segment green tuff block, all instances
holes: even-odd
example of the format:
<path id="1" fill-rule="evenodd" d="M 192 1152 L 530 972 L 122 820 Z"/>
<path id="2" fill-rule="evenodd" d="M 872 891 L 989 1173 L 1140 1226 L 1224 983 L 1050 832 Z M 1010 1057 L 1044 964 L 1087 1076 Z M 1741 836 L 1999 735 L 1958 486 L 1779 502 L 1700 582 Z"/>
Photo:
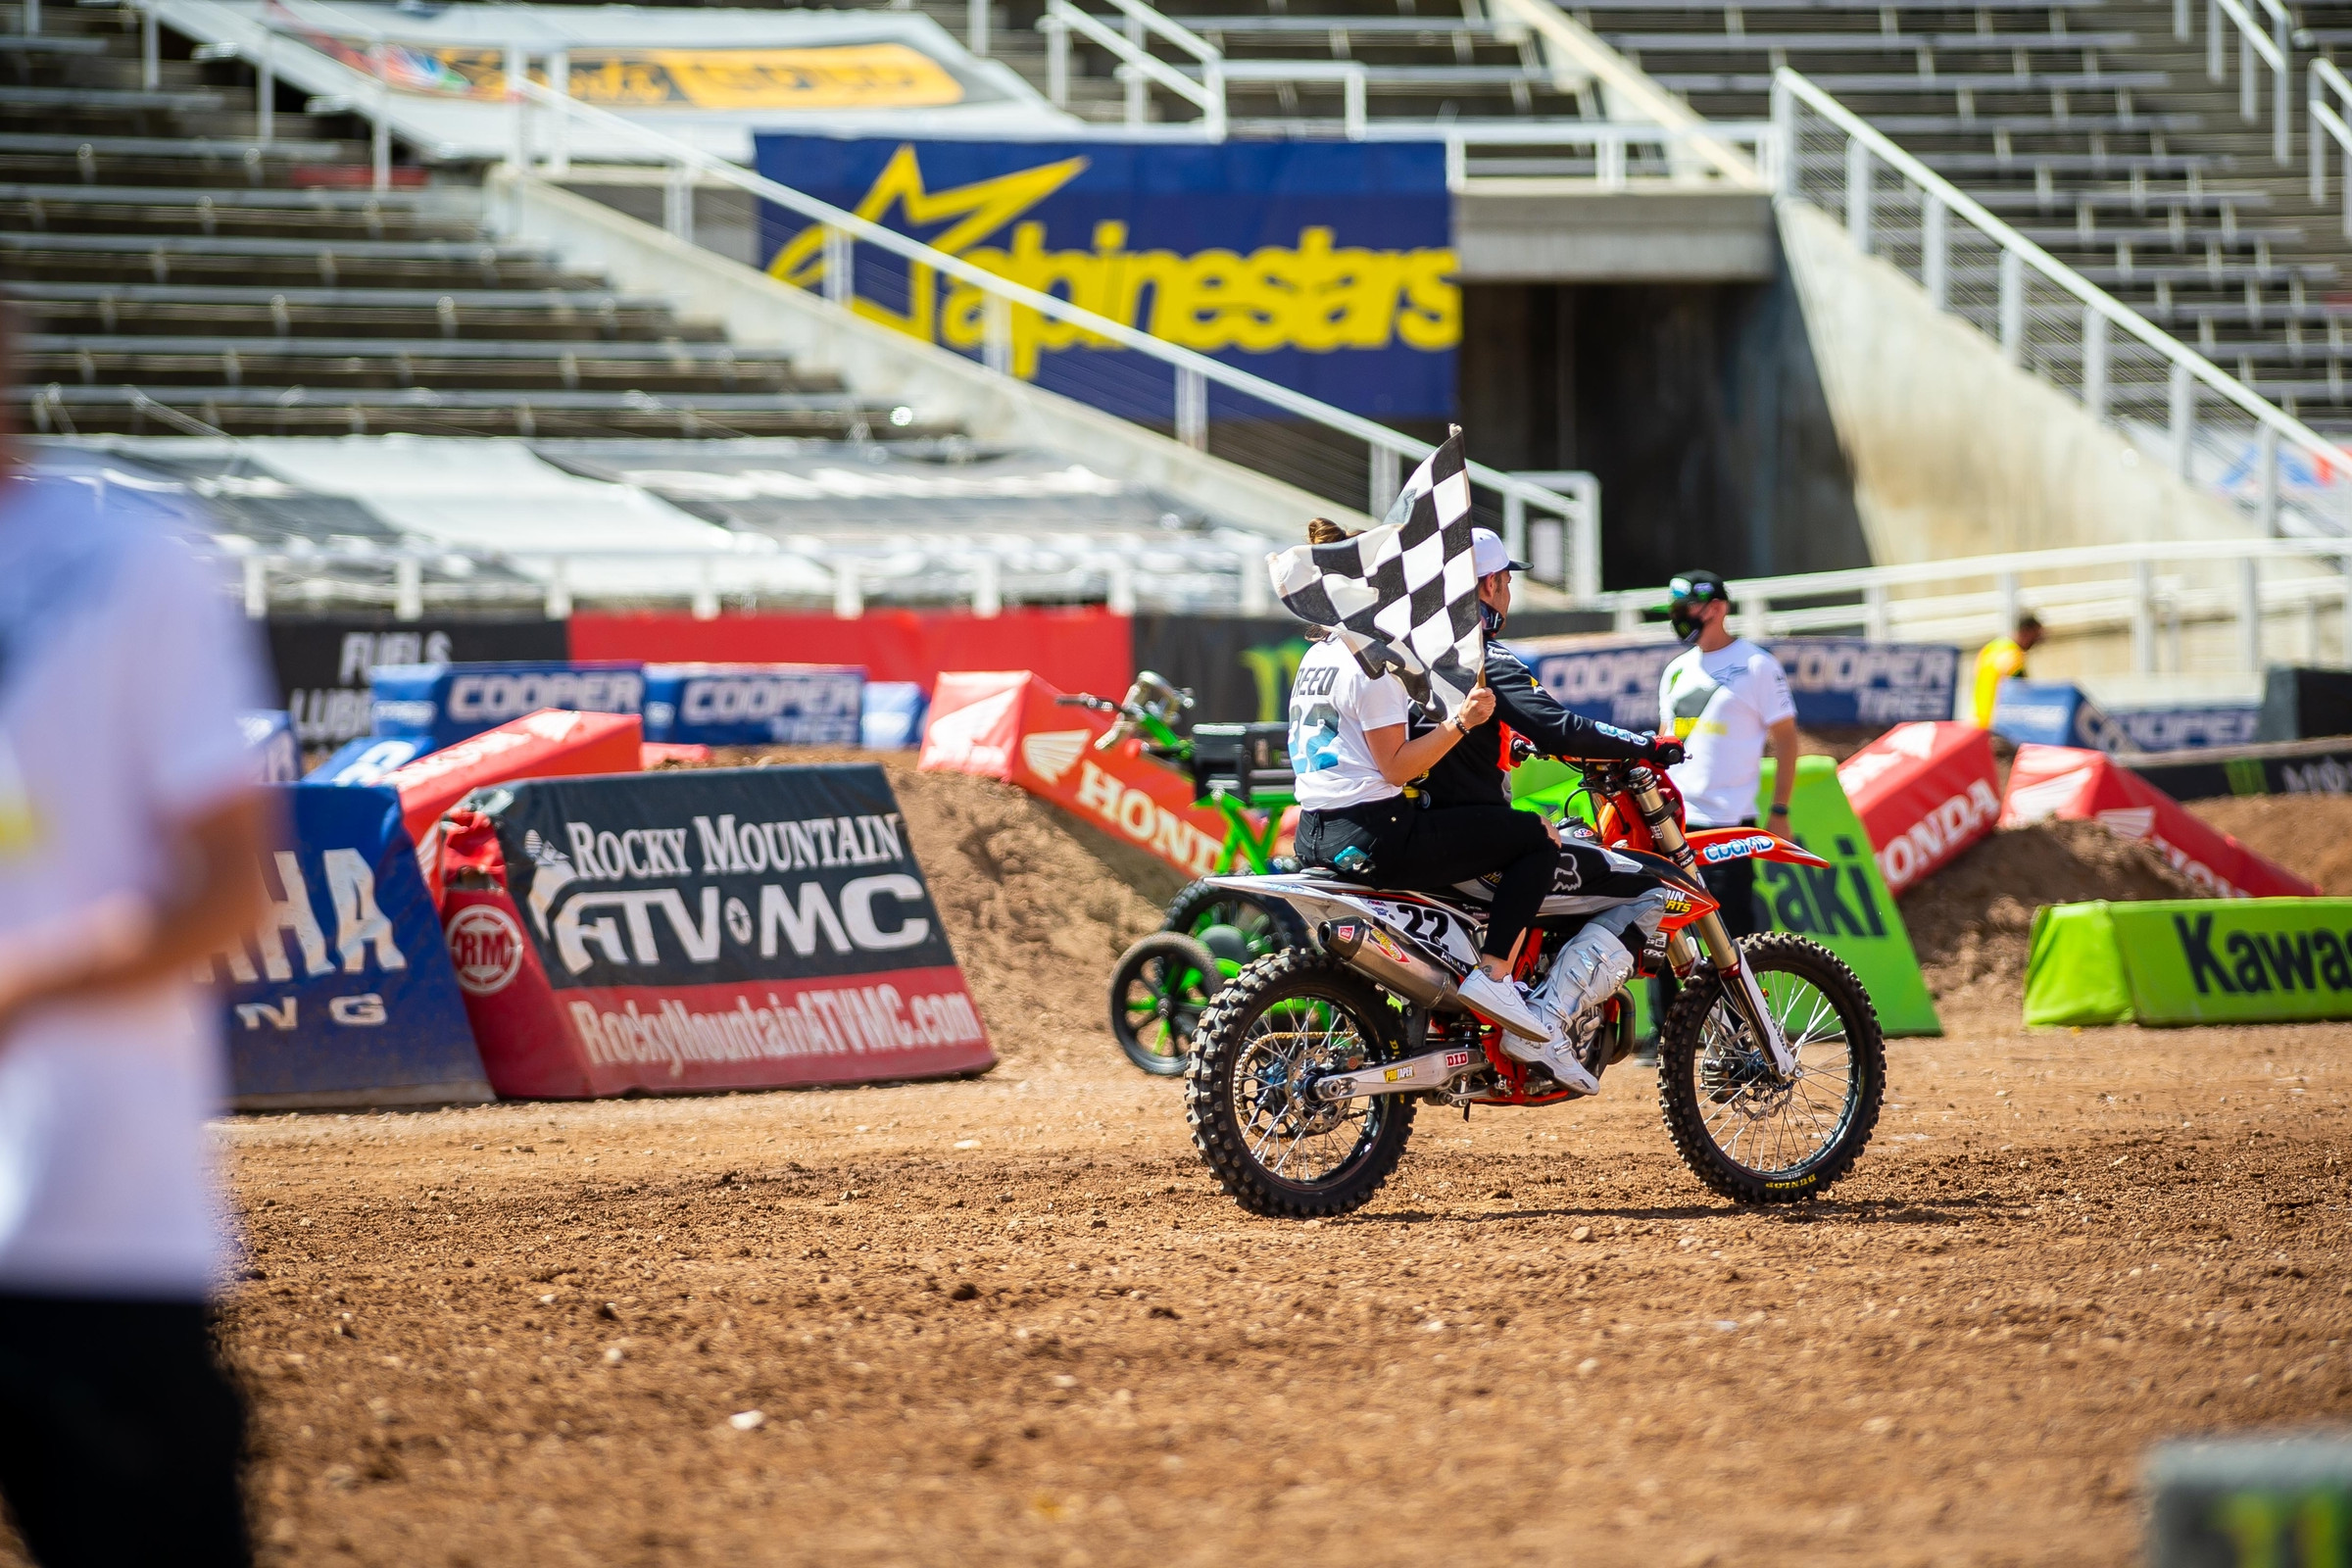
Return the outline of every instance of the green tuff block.
<path id="1" fill-rule="evenodd" d="M 2028 1026 L 2086 1026 L 2129 1022 L 2134 1017 L 2133 1003 L 2109 902 L 2039 906 L 2033 922 L 2023 1019 Z"/>

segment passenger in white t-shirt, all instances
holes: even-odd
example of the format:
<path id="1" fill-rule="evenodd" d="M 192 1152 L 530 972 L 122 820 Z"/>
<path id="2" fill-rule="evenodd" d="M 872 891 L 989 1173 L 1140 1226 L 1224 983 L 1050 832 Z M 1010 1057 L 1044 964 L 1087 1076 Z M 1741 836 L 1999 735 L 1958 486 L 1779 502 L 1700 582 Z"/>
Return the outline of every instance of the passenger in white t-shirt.
<path id="1" fill-rule="evenodd" d="M 1732 605 L 1727 583 L 1712 571 L 1694 570 L 1674 578 L 1668 612 L 1678 633 L 1694 645 L 1667 666 L 1661 677 L 1660 730 L 1683 741 L 1687 759 L 1668 772 L 1685 799 L 1687 819 L 1692 826 L 1755 826 L 1762 755 L 1768 743 L 1777 759 L 1773 802 L 1765 823 L 1774 832 L 1787 834 L 1799 746 L 1793 702 L 1783 667 L 1768 650 L 1731 634 L 1726 625 Z M 1735 938 L 1765 929 L 1754 901 L 1754 860 L 1741 858 L 1706 868 L 1708 886 L 1721 902 L 1725 925 Z"/>
<path id="2" fill-rule="evenodd" d="M 1567 1073 L 1572 1058 L 1545 1054 L 1553 1037 L 1510 973 L 1517 949 L 1551 884 L 1558 858 L 1556 829 L 1538 813 L 1519 811 L 1503 802 L 1428 808 L 1428 800 L 1405 790 L 1494 712 L 1494 694 L 1484 685 L 1475 688 L 1457 710 L 1416 737 L 1408 733 L 1411 703 L 1395 674 L 1370 675 L 1344 644 L 1325 638 L 1306 653 L 1295 676 L 1290 706 L 1289 744 L 1300 812 L 1296 842 L 1300 860 L 1393 888 L 1443 891 L 1463 880 L 1499 872 L 1478 965 L 1458 987 L 1465 1004 L 1503 1028 L 1504 1048 L 1521 1058 Z M 1348 537 L 1336 524 L 1318 518 L 1309 528 L 1309 543 L 1326 544 Z M 1596 1088 L 1587 1073 L 1575 1087 Z"/>
<path id="3" fill-rule="evenodd" d="M 213 1359 L 207 1304 L 225 1259 L 206 1121 L 220 1109 L 226 1085 L 218 1012 L 190 980 L 196 961 L 248 931 L 264 906 L 259 869 L 269 824 L 233 717 L 260 695 L 252 636 L 216 580 L 173 539 L 99 512 L 91 488 L 16 477 L 0 427 L 0 1492 L 32 1558 L 45 1563 L 232 1565 L 250 1561 L 237 1479 L 243 1421 L 241 1401 Z"/>

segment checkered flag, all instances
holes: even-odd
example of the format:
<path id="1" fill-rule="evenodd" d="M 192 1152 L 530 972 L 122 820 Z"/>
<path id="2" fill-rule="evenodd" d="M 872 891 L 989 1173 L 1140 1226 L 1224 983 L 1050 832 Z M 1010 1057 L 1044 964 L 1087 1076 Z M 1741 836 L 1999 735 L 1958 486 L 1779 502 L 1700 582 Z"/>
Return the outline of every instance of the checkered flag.
<path id="1" fill-rule="evenodd" d="M 1267 558 L 1274 588 L 1290 611 L 1310 623 L 1324 627 L 1352 652 L 1368 675 L 1395 673 L 1425 711 L 1449 714 L 1459 707 L 1483 670 L 1484 642 L 1473 559 L 1471 502 L 1459 426 L 1414 470 L 1382 525 L 1331 545 L 1301 545 Z"/>

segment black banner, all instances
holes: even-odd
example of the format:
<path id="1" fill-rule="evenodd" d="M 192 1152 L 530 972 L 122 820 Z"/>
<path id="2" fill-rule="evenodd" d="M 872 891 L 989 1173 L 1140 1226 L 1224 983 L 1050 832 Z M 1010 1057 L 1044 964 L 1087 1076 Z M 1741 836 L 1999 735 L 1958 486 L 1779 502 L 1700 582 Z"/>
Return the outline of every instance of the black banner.
<path id="1" fill-rule="evenodd" d="M 2270 743 L 2352 735 L 2352 670 L 2309 667 L 2274 666 L 2268 669 L 2256 735 L 2257 742 Z"/>
<path id="2" fill-rule="evenodd" d="M 1291 679 L 1309 645 L 1303 623 L 1293 617 L 1140 614 L 1132 622 L 1134 669 L 1154 671 L 1195 694 L 1194 722 L 1274 722 L 1287 718 Z M 1527 612 L 1511 615 L 1504 640 L 1607 630 L 1612 622 L 1605 614 L 1575 612 Z"/>
<path id="3" fill-rule="evenodd" d="M 2148 756 L 2118 755 L 2115 761 L 2177 800 L 2195 800 L 2237 795 L 2352 794 L 2352 740 L 2321 740 L 2266 746 L 2204 749 Z"/>
<path id="4" fill-rule="evenodd" d="M 509 884 L 554 989 L 669 987 L 863 974 L 954 965 L 956 960 L 905 833 L 897 802 L 880 766 L 856 765 L 697 770 L 527 782 L 501 788 L 508 800 L 494 810 Z"/>
<path id="5" fill-rule="evenodd" d="M 292 713 L 298 739 L 304 747 L 329 747 L 370 733 L 368 670 L 378 664 L 568 660 L 568 623 L 537 617 L 448 617 L 411 621 L 357 616 L 271 620 L 268 630 L 280 704 Z"/>

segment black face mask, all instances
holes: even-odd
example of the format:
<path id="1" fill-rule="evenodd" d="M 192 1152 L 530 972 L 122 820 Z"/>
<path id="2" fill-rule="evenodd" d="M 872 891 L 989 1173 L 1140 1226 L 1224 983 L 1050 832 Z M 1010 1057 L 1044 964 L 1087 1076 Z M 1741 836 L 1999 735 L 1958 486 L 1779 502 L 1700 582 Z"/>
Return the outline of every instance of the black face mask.
<path id="1" fill-rule="evenodd" d="M 1501 632 L 1507 618 L 1503 613 L 1482 600 L 1478 607 L 1482 628 L 1486 634 L 1491 636 Z"/>
<path id="2" fill-rule="evenodd" d="M 1703 628 L 1695 614 L 1698 606 L 1694 604 L 1678 603 L 1670 608 L 1669 618 L 1671 627 L 1682 642 L 1689 643 L 1693 642 Z"/>

